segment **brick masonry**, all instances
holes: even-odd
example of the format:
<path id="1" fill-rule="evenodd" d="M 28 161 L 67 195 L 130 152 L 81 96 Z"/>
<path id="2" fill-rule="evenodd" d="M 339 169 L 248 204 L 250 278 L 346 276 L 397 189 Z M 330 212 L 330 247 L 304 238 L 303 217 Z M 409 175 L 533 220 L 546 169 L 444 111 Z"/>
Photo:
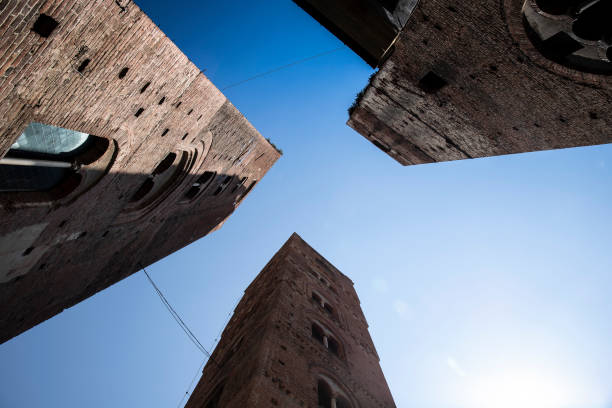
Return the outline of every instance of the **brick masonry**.
<path id="1" fill-rule="evenodd" d="M 350 111 L 349 125 L 403 165 L 427 163 L 607 143 L 612 141 L 612 119 L 609 108 L 612 101 L 612 81 L 610 76 L 590 74 L 564 67 L 544 58 L 535 48 L 527 36 L 522 21 L 522 0 L 486 0 L 474 4 L 452 0 L 421 0 L 396 41 L 391 56 L 385 61 Z"/>
<path id="2" fill-rule="evenodd" d="M 352 408 L 363 407 L 391 408 L 395 405 L 379 364 L 379 359 L 368 331 L 368 327 L 351 280 L 339 271 L 294 233 L 263 269 L 246 290 L 209 361 L 204 368 L 202 377 L 187 403 L 186 408 L 221 406 L 225 408 L 294 407 L 318 408 L 317 382 L 320 377 L 330 379 L 344 395 Z M 334 354 L 312 336 L 311 325 L 315 321 L 331 331 L 341 345 L 340 357 Z M 312 296 L 314 291 L 331 305 L 333 312 L 328 314 Z M 219 398 L 216 405 L 212 402 L 215 397 Z"/>
<path id="3" fill-rule="evenodd" d="M 109 141 L 102 155 L 80 169 L 81 183 L 66 194 L 0 193 L 0 311 L 0 343 L 5 341 L 137 271 L 220 227 L 280 155 L 215 87 L 133 2 L 108 0 L 10 0 L 0 3 L 0 158 L 4 155 L 30 122 L 39 122 L 92 134 Z M 171 152 L 178 156 L 172 163 L 171 178 L 139 202 L 129 202 L 156 167 Z M 207 171 L 217 173 L 208 186 L 192 200 L 184 196 L 194 182 Z M 42 13 L 59 23 L 47 38 L 31 30 Z"/>

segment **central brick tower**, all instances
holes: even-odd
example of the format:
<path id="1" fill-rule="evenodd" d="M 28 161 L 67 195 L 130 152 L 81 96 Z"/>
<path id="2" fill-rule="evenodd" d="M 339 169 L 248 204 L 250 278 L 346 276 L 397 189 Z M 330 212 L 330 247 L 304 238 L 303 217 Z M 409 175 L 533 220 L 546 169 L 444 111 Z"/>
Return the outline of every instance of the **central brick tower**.
<path id="1" fill-rule="evenodd" d="M 368 327 L 352 282 L 294 233 L 246 290 L 209 361 L 204 368 L 202 377 L 187 404 L 188 408 L 267 408 L 274 407 L 347 408 L 396 407 L 379 364 L 379 359 L 368 331 Z"/>

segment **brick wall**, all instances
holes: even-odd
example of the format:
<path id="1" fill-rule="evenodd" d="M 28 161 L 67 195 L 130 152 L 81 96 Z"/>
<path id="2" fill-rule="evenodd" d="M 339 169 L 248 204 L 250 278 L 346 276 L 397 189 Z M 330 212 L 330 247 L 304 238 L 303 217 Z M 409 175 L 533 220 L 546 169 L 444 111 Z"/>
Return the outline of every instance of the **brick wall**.
<path id="1" fill-rule="evenodd" d="M 110 140 L 114 150 L 108 167 L 95 162 L 80 171 L 90 178 L 96 171 L 103 175 L 86 187 L 60 199 L 33 199 L 31 194 L 0 193 L 0 249 L 4 263 L 2 272 L 15 278 L 0 284 L 0 343 L 7 340 L 138 270 L 218 228 L 240 203 L 255 182 L 259 182 L 280 155 L 215 87 L 133 2 L 63 0 L 0 2 L 0 158 L 4 155 L 30 122 L 38 122 L 84 132 Z M 170 153 L 186 158 L 180 173 L 164 191 L 135 205 L 129 201 L 160 161 Z M 189 201 L 184 196 L 193 183 L 206 171 L 217 173 L 208 188 Z M 59 24 L 47 38 L 32 30 L 41 13 L 49 16 Z M 214 195 L 223 183 L 223 191 Z"/>
<path id="2" fill-rule="evenodd" d="M 332 379 L 347 397 L 353 407 L 395 407 L 379 363 L 379 359 L 368 332 L 368 327 L 352 282 L 303 241 L 298 235 L 294 234 L 272 259 L 247 289 L 223 333 L 220 341 L 204 369 L 202 376 L 186 407 L 204 407 L 220 384 L 224 385 L 219 407 L 317 407 L 317 379 L 322 376 Z M 341 344 L 341 357 L 337 356 L 312 337 L 311 326 L 314 321 L 332 331 Z M 312 297 L 313 291 L 324 298 L 333 308 L 332 314 L 325 311 Z"/>
<path id="3" fill-rule="evenodd" d="M 612 81 L 610 76 L 590 74 L 570 69 L 548 60 L 539 53 L 527 37 L 522 21 L 522 0 L 487 0 L 474 4 L 449 0 L 421 0 L 395 43 L 393 54 L 382 66 L 351 110 L 348 124 L 402 164 L 407 165 L 607 143 L 612 142 L 612 118 L 608 108 L 612 100 Z"/>

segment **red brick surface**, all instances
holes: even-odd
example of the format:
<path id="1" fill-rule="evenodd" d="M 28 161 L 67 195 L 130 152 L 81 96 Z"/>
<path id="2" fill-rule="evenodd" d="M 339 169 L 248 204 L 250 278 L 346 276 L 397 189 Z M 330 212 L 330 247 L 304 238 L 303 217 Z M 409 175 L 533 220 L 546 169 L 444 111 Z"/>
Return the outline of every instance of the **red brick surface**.
<path id="1" fill-rule="evenodd" d="M 133 2 L 116 2 L 112 0 L 67 0 L 25 1 L 9 0 L 0 3 L 0 158 L 30 122 L 39 122 L 84 132 L 111 140 L 116 149 L 111 168 L 96 168 L 96 163 L 83 167 L 83 173 L 109 171 L 85 191 L 77 190 L 62 199 L 31 200 L 31 196 L 0 193 L 0 240 L 11 241 L 14 234 L 26 231 L 31 240 L 16 249 L 25 253 L 17 263 L 18 273 L 14 279 L 0 284 L 0 343 L 7 340 L 138 270 L 201 237 L 220 226 L 239 204 L 251 183 L 260 180 L 280 155 Z M 160 161 L 170 152 L 185 155 L 188 166 L 172 186 L 149 205 L 129 211 L 128 201 Z M 219 175 L 202 195 L 185 203 L 184 195 L 196 178 L 205 171 L 216 171 Z M 41 12 L 50 16 L 60 24 L 47 39 L 30 30 Z M 217 196 L 212 194 L 225 176 L 234 176 L 228 188 Z M 82 73 L 77 70 L 85 59 L 91 60 Z M 118 78 L 124 67 L 129 69 L 124 78 Z M 142 115 L 134 116 L 142 108 Z"/>
<path id="2" fill-rule="evenodd" d="M 612 101 L 612 81 L 610 76 L 588 74 L 561 66 L 546 59 L 536 50 L 527 37 L 521 21 L 523 0 L 485 0 L 475 4 L 450 0 L 421 0 L 396 41 L 394 51 L 371 81 L 350 117 L 348 124 L 368 139 L 375 142 L 391 156 L 404 165 L 453 160 L 607 143 L 612 141 L 612 118 L 609 107 Z M 435 93 L 427 93 L 417 84 L 429 72 L 433 72 L 449 83 Z"/>
<path id="3" fill-rule="evenodd" d="M 317 408 L 317 380 L 322 375 L 332 379 L 349 399 L 353 408 L 379 407 L 390 408 L 395 406 L 380 366 L 379 359 L 368 331 L 368 326 L 360 307 L 360 303 L 351 281 L 294 233 L 248 287 L 223 333 L 220 341 L 205 367 L 201 378 L 186 406 L 190 408 L 206 407 L 213 392 L 223 385 L 219 406 L 226 408 L 301 407 Z M 311 325 L 314 320 L 332 330 L 344 349 L 341 358 L 333 354 L 311 335 Z M 334 316 L 329 314 L 310 297 L 314 290 L 324 297 L 334 309 Z"/>

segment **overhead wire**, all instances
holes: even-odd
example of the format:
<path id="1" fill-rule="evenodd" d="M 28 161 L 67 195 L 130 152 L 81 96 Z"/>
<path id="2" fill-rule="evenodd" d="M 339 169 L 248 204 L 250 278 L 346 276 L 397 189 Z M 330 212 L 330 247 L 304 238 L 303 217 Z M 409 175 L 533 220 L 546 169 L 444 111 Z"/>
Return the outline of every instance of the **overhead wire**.
<path id="1" fill-rule="evenodd" d="M 173 318 L 185 333 L 194 345 L 204 354 L 218 366 L 220 365 L 215 361 L 210 352 L 206 349 L 172 306 L 168 301 L 162 292 L 153 280 L 149 274 L 144 266 L 140 265 L 141 268 L 157 294 L 160 299 Z"/>
<path id="2" fill-rule="evenodd" d="M 177 406 L 177 408 L 181 408 L 182 404 L 185 399 L 189 394 L 189 389 L 190 391 L 193 385 L 193 384 L 201 371 L 207 360 L 208 359 L 204 359 L 198 368 L 198 369 L 194 375 L 185 393 L 182 397 Z"/>
<path id="3" fill-rule="evenodd" d="M 337 52 L 345 48 L 345 45 L 337 48 L 325 51 L 302 59 L 280 66 L 261 73 L 240 81 L 236 82 L 225 87 L 220 89 L 223 91 L 241 85 L 245 83 L 262 77 L 270 74 L 293 66 L 327 55 Z"/>

